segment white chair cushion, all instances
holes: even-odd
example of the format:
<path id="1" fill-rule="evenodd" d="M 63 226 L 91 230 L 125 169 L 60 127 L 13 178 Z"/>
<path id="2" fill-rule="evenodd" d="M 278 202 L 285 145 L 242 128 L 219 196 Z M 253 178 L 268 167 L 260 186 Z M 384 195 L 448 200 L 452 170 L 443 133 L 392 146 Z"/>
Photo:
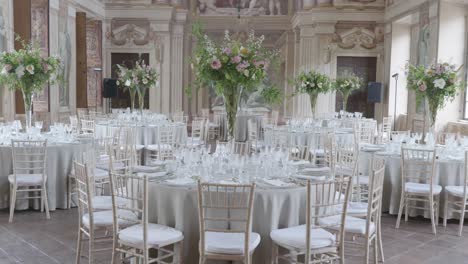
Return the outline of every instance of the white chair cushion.
<path id="1" fill-rule="evenodd" d="M 204 141 L 199 138 L 193 138 L 189 137 L 187 140 L 187 146 L 199 146 L 204 144 Z"/>
<path id="2" fill-rule="evenodd" d="M 270 234 L 271 239 L 280 246 L 288 248 L 305 249 L 306 245 L 306 225 L 301 225 L 299 226 L 292 227 L 281 229 L 273 230 Z M 310 245 L 311 249 L 317 249 L 326 247 L 331 246 L 335 243 L 335 235 L 323 229 L 320 228 L 316 229 L 311 229 L 311 243 Z"/>
<path id="3" fill-rule="evenodd" d="M 359 202 L 348 202 L 347 215 L 360 216 L 367 216 L 368 204 L 369 203 Z M 342 205 L 338 205 L 337 208 L 337 209 L 340 213 L 342 210 Z"/>
<path id="4" fill-rule="evenodd" d="M 16 174 L 16 182 L 18 186 L 35 186 L 42 185 L 43 181 L 42 176 L 42 174 Z M 14 183 L 14 175 L 12 174 L 8 176 L 8 180 L 11 184 Z"/>
<path id="5" fill-rule="evenodd" d="M 110 196 L 94 196 L 93 199 L 93 209 L 96 210 L 111 210 L 112 208 L 112 197 Z M 124 206 L 127 204 L 127 200 L 123 198 L 119 197 L 116 197 L 116 201 L 118 206 Z"/>
<path id="6" fill-rule="evenodd" d="M 153 145 L 149 145 L 145 147 L 147 150 L 152 151 L 167 150 L 171 150 L 172 148 L 173 147 L 169 144 L 151 144 Z"/>
<path id="7" fill-rule="evenodd" d="M 179 241 L 183 240 L 183 234 L 179 230 L 169 227 L 162 225 L 149 223 L 147 232 L 148 246 L 151 247 L 161 247 L 179 242 Z M 140 224 L 134 225 L 124 229 L 119 232 L 119 239 L 123 244 L 138 248 L 143 248 L 143 226 Z"/>
<path id="8" fill-rule="evenodd" d="M 429 194 L 430 192 L 430 186 L 429 184 L 415 183 L 411 182 L 407 182 L 405 185 L 405 191 L 409 193 L 424 194 Z M 433 193 L 436 195 L 440 194 L 441 190 L 442 192 L 442 187 L 439 185 L 433 185 Z"/>
<path id="9" fill-rule="evenodd" d="M 138 151 L 139 151 L 143 150 L 145 146 L 144 145 L 136 144 L 135 146 L 135 150 Z"/>
<path id="10" fill-rule="evenodd" d="M 205 250 L 207 253 L 222 254 L 237 255 L 241 255 L 244 253 L 244 249 L 245 233 L 233 233 L 211 232 L 205 232 Z M 249 251 L 251 252 L 259 245 L 261 238 L 259 234 L 251 232 L 249 239 Z"/>
<path id="11" fill-rule="evenodd" d="M 366 224 L 367 220 L 365 219 L 355 217 L 351 216 L 346 216 L 345 221 L 345 232 L 349 233 L 365 235 L 366 229 Z M 318 223 L 322 226 L 326 226 L 331 229 L 339 231 L 341 220 L 341 215 L 336 215 L 332 216 L 318 219 Z M 370 234 L 373 234 L 375 231 L 375 224 L 371 222 L 369 227 Z"/>
<path id="12" fill-rule="evenodd" d="M 94 226 L 97 227 L 109 227 L 113 226 L 113 214 L 112 210 L 105 210 L 107 211 L 102 211 L 94 212 L 93 215 Z M 138 218 L 133 212 L 126 210 L 119 210 L 118 212 L 119 216 L 126 219 L 133 220 L 138 220 Z M 83 214 L 82 220 L 84 225 L 88 228 L 90 228 L 90 222 L 89 215 L 88 213 L 84 215 Z M 119 219 L 119 225 L 127 226 L 131 224 L 133 222 L 122 219 Z"/>
<path id="13" fill-rule="evenodd" d="M 155 178 L 167 176 L 168 172 L 164 171 L 158 171 L 160 172 L 146 173 L 137 173 L 136 176 L 138 177 L 142 177 L 147 176 L 149 180 L 150 179 L 155 179 Z"/>
<path id="14" fill-rule="evenodd" d="M 462 197 L 464 196 L 464 186 L 445 186 L 445 190 L 449 193 L 455 196 Z"/>
<path id="15" fill-rule="evenodd" d="M 218 128 L 219 126 L 219 125 L 213 122 L 209 122 L 208 125 L 209 128 Z"/>
<path id="16" fill-rule="evenodd" d="M 301 174 L 306 175 L 317 176 L 330 175 L 331 171 L 330 167 L 307 167 L 300 170 L 300 172 Z"/>

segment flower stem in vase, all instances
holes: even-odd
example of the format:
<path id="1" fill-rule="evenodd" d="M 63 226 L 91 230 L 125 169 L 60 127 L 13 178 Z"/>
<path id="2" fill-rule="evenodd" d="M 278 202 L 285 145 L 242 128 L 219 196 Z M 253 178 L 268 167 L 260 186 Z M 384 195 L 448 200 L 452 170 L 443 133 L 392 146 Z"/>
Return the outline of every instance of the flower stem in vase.
<path id="1" fill-rule="evenodd" d="M 239 97 L 237 93 L 237 87 L 232 87 L 234 88 L 227 88 L 224 92 L 224 101 L 227 117 L 228 142 L 234 139 L 235 126 L 238 107 L 238 103 Z"/>
<path id="2" fill-rule="evenodd" d="M 343 111 L 346 112 L 347 108 L 347 104 L 349 96 L 349 94 L 344 93 L 343 96 Z"/>
<path id="3" fill-rule="evenodd" d="M 32 108 L 33 98 L 33 94 L 29 92 L 27 92 L 23 89 L 22 88 L 23 101 L 24 99 L 25 116 L 26 130 L 30 130 L 28 129 L 32 127 Z"/>
<path id="4" fill-rule="evenodd" d="M 139 108 L 140 114 L 143 114 L 144 105 L 144 101 L 146 92 L 146 89 L 142 88 L 141 88 L 142 90 L 138 92 L 139 102 Z"/>
<path id="5" fill-rule="evenodd" d="M 318 93 L 309 93 L 310 102 L 312 114 L 312 117 L 315 118 L 315 109 L 318 96 Z"/>
<path id="6" fill-rule="evenodd" d="M 136 91 L 129 91 L 130 95 L 131 103 L 131 112 L 132 114 L 135 108 L 135 103 Z"/>

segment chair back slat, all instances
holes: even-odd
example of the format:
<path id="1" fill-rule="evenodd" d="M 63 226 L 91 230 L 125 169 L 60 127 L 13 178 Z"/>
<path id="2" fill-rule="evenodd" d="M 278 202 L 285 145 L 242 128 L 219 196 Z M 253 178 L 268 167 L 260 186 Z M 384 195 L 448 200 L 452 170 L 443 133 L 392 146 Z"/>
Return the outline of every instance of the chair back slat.
<path id="1" fill-rule="evenodd" d="M 43 178 L 43 182 L 45 182 L 46 174 L 45 174 L 47 151 L 47 140 L 12 140 L 12 147 L 13 169 L 13 175 L 16 182 L 16 175 L 21 174 L 41 174 Z"/>
<path id="2" fill-rule="evenodd" d="M 434 174 L 435 169 L 436 153 L 435 149 L 426 149 L 406 147 L 402 147 L 401 153 L 402 165 L 401 169 L 402 171 L 402 177 L 403 191 L 405 188 L 405 184 L 409 182 L 418 183 L 430 184 L 432 193 L 432 185 Z"/>

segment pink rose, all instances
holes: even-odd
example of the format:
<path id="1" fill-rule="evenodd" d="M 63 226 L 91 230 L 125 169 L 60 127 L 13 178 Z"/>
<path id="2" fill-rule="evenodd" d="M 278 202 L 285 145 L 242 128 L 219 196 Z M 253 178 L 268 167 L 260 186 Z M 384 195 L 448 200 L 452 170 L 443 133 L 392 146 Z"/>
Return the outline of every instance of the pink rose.
<path id="1" fill-rule="evenodd" d="M 231 62 L 233 63 L 237 63 L 236 64 L 241 62 L 242 58 L 241 57 L 237 55 L 238 56 L 233 56 L 235 57 L 231 58 Z"/>
<path id="2" fill-rule="evenodd" d="M 226 49 L 225 47 L 223 51 L 226 55 L 230 55 L 232 52 L 230 48 L 226 47 Z"/>
<path id="3" fill-rule="evenodd" d="M 214 59 L 211 64 L 211 67 L 216 70 L 220 69 L 222 65 L 219 59 Z"/>
<path id="4" fill-rule="evenodd" d="M 422 92 L 426 91 L 427 87 L 426 83 L 425 82 L 421 82 L 423 83 L 419 84 L 419 90 Z"/>

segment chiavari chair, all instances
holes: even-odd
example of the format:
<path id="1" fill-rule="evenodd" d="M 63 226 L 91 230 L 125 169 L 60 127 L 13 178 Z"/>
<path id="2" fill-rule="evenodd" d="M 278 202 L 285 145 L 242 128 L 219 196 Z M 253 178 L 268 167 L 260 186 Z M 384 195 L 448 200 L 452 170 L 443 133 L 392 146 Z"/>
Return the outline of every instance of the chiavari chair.
<path id="1" fill-rule="evenodd" d="M 12 223 L 16 202 L 18 200 L 29 199 L 40 199 L 40 204 L 41 212 L 43 212 L 45 207 L 47 219 L 50 219 L 49 208 L 48 204 L 47 191 L 46 159 L 47 155 L 47 140 L 26 141 L 16 140 L 12 140 L 13 174 L 8 175 L 8 179 L 10 186 L 10 209 L 9 222 Z M 16 195 L 24 193 L 28 196 L 23 197 L 19 197 Z M 40 196 L 36 196 L 39 192 Z"/>
<path id="2" fill-rule="evenodd" d="M 198 199 L 200 234 L 200 239 L 199 246 L 200 256 L 199 263 L 204 264 L 206 261 L 215 259 L 222 260 L 240 261 L 247 264 L 252 263 L 252 255 L 255 249 L 259 244 L 261 239 L 260 235 L 251 231 L 252 223 L 253 199 L 254 201 L 255 184 L 245 185 L 204 183 L 198 182 Z M 218 228 L 224 225 L 232 228 Z"/>
<path id="3" fill-rule="evenodd" d="M 459 221 L 459 225 L 458 236 L 462 235 L 465 214 L 468 203 L 468 152 L 465 152 L 464 167 L 463 176 L 462 180 L 463 185 L 457 186 L 445 186 L 445 200 L 444 213 L 443 224 L 445 228 L 447 224 L 448 213 L 456 212 L 460 215 Z"/>
<path id="4" fill-rule="evenodd" d="M 439 210 L 439 199 L 442 188 L 440 185 L 434 184 L 435 169 L 436 163 L 436 151 L 433 149 L 428 150 L 408 147 L 402 147 L 402 184 L 401 195 L 398 218 L 396 224 L 396 228 L 399 228 L 403 209 L 405 209 L 405 221 L 408 221 L 409 212 L 409 208 L 429 210 L 432 226 L 433 233 L 436 234 L 436 225 L 438 224 Z M 415 204 L 411 204 L 411 202 L 417 203 L 420 202 L 424 202 L 426 206 L 422 207 Z"/>
<path id="5" fill-rule="evenodd" d="M 134 259 L 139 263 L 147 264 L 152 263 L 157 263 L 161 264 L 166 263 L 182 263 L 182 251 L 184 235 L 178 230 L 164 225 L 149 223 L 148 216 L 148 175 L 139 176 L 133 175 L 128 172 L 122 172 L 112 171 L 110 179 L 112 194 L 112 208 L 114 223 L 113 227 L 114 239 L 113 246 L 112 263 L 116 263 L 120 260 L 121 263 Z M 137 215 L 139 217 L 131 219 L 121 212 Z M 158 253 L 150 256 L 150 249 L 155 249 Z M 125 221 L 129 223 L 122 226 L 121 221 Z M 123 204 L 117 201 L 125 201 Z"/>
<path id="6" fill-rule="evenodd" d="M 305 225 L 295 226 L 271 231 L 270 236 L 273 241 L 273 263 L 278 263 L 279 260 L 283 260 L 289 263 L 333 263 L 337 262 L 344 263 L 344 232 L 346 216 L 346 211 L 351 184 L 350 177 L 344 176 L 332 180 L 316 182 L 307 181 L 306 216 Z M 329 218 L 337 218 L 338 220 L 331 223 L 323 220 Z M 281 254 L 278 248 L 283 248 L 287 250 L 287 254 Z M 304 261 L 300 262 L 299 256 L 304 256 Z M 343 210 L 336 210 L 341 207 Z"/>

